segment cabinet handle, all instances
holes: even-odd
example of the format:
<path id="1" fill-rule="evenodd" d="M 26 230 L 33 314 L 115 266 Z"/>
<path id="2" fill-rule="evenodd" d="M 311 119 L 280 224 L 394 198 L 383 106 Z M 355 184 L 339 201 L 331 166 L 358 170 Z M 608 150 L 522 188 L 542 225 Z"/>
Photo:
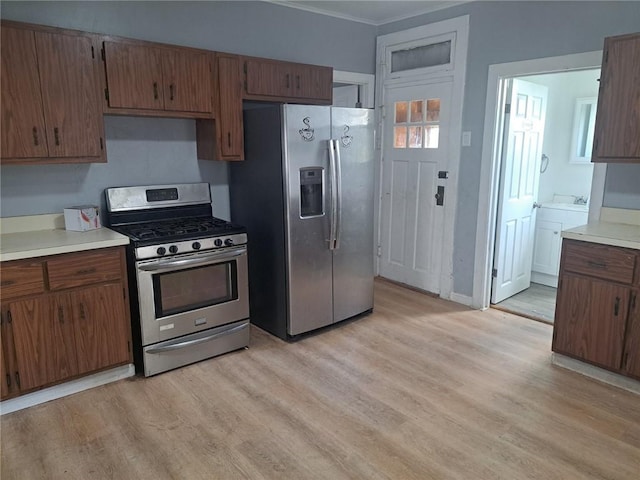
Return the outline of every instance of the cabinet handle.
<path id="1" fill-rule="evenodd" d="M 12 322 L 12 317 L 11 312 L 9 309 L 7 312 L 7 323 L 11 324 Z"/>
<path id="2" fill-rule="evenodd" d="M 289 88 L 290 86 L 290 75 L 288 74 L 286 74 L 286 88 Z"/>
<path id="3" fill-rule="evenodd" d="M 8 387 L 10 388 L 11 386 L 11 377 L 9 373 L 7 373 L 6 376 L 6 382 Z"/>
<path id="4" fill-rule="evenodd" d="M 174 100 L 175 85 L 174 84 L 170 84 L 169 88 L 170 92 L 170 100 Z"/>
<path id="5" fill-rule="evenodd" d="M 87 319 L 86 318 L 85 311 L 83 303 L 80 303 L 79 308 L 80 306 L 80 318 L 83 320 Z"/>
<path id="6" fill-rule="evenodd" d="M 58 126 L 57 128 L 56 126 L 54 129 L 54 137 L 55 145 L 58 146 L 60 145 L 59 130 Z"/>
<path id="7" fill-rule="evenodd" d="M 629 361 L 628 363 L 629 358 L 629 354 L 627 351 L 624 356 L 623 363 L 623 368 L 627 369 L 628 367 Z"/>
<path id="8" fill-rule="evenodd" d="M 159 97 L 158 96 L 158 86 L 157 82 L 153 82 L 153 88 L 154 98 L 156 101 Z"/>
<path id="9" fill-rule="evenodd" d="M 231 135 L 229 131 L 228 133 L 228 146 L 230 149 L 231 145 Z"/>
<path id="10" fill-rule="evenodd" d="M 298 75 L 296 75 L 296 87 L 299 91 L 300 87 L 300 76 Z"/>
<path id="11" fill-rule="evenodd" d="M 83 269 L 77 271 L 76 273 L 79 275 L 84 275 L 94 273 L 96 272 L 96 268 L 94 267 L 91 268 Z"/>
<path id="12" fill-rule="evenodd" d="M 60 323 L 64 323 L 64 311 L 62 307 L 58 307 L 58 318 Z"/>
<path id="13" fill-rule="evenodd" d="M 606 269 L 607 267 L 606 263 L 590 261 L 587 262 L 587 263 L 589 267 L 601 269 Z"/>
<path id="14" fill-rule="evenodd" d="M 16 371 L 15 374 L 15 378 L 17 387 L 20 388 L 21 385 L 20 380 L 19 372 Z"/>
<path id="15" fill-rule="evenodd" d="M 39 144 L 38 132 L 37 127 L 34 126 L 32 130 L 34 147 L 35 146 L 38 146 Z"/>
<path id="16" fill-rule="evenodd" d="M 619 297 L 616 297 L 614 307 L 614 316 L 618 316 L 619 313 L 620 299 Z"/>

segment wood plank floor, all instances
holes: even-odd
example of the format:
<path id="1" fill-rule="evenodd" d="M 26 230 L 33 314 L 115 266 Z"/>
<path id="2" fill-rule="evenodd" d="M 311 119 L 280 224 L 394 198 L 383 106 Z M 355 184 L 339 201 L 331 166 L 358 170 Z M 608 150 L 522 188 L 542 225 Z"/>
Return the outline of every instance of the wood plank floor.
<path id="1" fill-rule="evenodd" d="M 496 304 L 492 305 L 492 307 L 518 314 L 526 317 L 552 324 L 554 320 L 557 292 L 556 288 L 534 283 L 531 283 L 530 287 L 523 291 Z"/>
<path id="2" fill-rule="evenodd" d="M 511 479 L 639 479 L 640 470 L 640 397 L 550 364 L 551 326 L 492 309 L 479 312 L 377 280 L 374 314 L 294 343 L 285 343 L 254 327 L 251 348 L 147 379 L 135 378 L 114 383 L 1 417 L 1 479 L 400 479 Z"/>

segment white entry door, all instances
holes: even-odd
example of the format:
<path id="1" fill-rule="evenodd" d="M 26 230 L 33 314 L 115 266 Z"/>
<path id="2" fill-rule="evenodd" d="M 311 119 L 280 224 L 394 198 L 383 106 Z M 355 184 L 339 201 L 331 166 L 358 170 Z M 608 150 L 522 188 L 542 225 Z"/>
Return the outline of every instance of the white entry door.
<path id="1" fill-rule="evenodd" d="M 547 98 L 547 87 L 516 79 L 511 80 L 508 112 L 505 116 L 505 124 L 497 223 L 491 303 L 497 303 L 529 287 L 531 282 L 532 259 L 535 233 L 536 213 L 535 203 L 537 199 Z"/>
<path id="2" fill-rule="evenodd" d="M 385 94 L 384 140 L 383 144 L 380 275 L 384 277 L 434 293 L 440 293 L 440 278 L 443 258 L 442 249 L 443 245 L 444 208 L 442 204 L 456 199 L 446 197 L 447 178 L 438 178 L 446 176 L 448 157 L 450 108 L 451 104 L 451 82 L 424 85 L 387 88 Z"/>

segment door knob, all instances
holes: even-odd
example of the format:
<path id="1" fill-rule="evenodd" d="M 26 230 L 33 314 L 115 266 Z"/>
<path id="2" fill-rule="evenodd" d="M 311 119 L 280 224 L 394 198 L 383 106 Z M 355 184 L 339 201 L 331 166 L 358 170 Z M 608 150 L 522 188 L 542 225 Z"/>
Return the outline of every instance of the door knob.
<path id="1" fill-rule="evenodd" d="M 541 208 L 542 206 L 542 204 L 535 202 L 534 201 L 533 208 Z"/>

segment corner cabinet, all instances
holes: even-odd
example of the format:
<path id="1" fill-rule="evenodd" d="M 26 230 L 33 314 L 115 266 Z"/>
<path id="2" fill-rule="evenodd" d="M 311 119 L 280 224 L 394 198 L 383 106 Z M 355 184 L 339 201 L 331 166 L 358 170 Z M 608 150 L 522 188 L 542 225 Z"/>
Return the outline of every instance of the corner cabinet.
<path id="1" fill-rule="evenodd" d="M 0 106 L 1 122 L 0 158 L 3 164 L 66 163 L 106 162 L 104 148 L 104 129 L 101 108 L 98 95 L 99 79 L 99 68 L 95 38 L 88 34 L 33 29 L 28 26 L 3 21 L 1 32 L 1 48 L 2 67 L 0 73 L 0 85 L 2 101 Z"/>
<path id="2" fill-rule="evenodd" d="M 123 246 L 26 260 L 2 263 L 2 278 L 3 294 L 1 310 L 2 348 L 2 399 L 15 396 L 111 367 L 131 363 L 131 335 L 124 251 Z"/>
<path id="3" fill-rule="evenodd" d="M 554 326 L 552 350 L 593 364 L 618 373 L 640 378 L 640 302 L 638 298 L 640 288 L 639 255 L 635 250 L 574 240 L 564 239 L 563 241 Z"/>
<path id="4" fill-rule="evenodd" d="M 103 42 L 101 55 L 104 62 L 106 83 L 104 88 L 106 105 L 105 113 L 187 117 L 192 118 L 213 116 L 213 92 L 212 53 L 193 49 L 173 47 L 150 43 L 108 39 Z"/>
<path id="5" fill-rule="evenodd" d="M 604 44 L 603 58 L 595 127 L 592 162 L 627 163 L 640 163 L 640 33 L 606 38 Z"/>

